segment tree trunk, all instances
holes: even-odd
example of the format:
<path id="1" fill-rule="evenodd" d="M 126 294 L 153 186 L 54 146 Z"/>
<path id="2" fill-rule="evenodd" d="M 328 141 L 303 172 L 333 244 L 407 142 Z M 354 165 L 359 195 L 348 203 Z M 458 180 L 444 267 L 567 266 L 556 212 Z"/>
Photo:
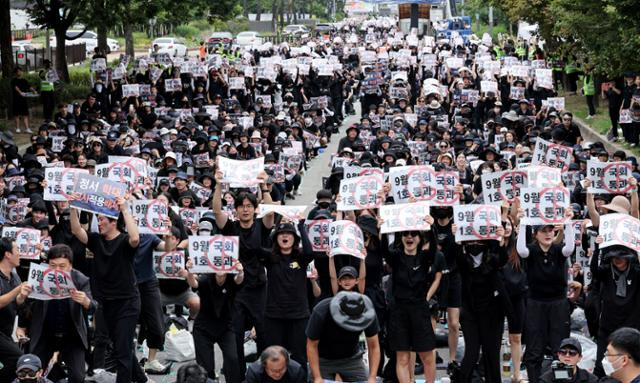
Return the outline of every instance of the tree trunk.
<path id="1" fill-rule="evenodd" d="M 132 61 L 135 57 L 134 45 L 133 34 L 133 28 L 131 23 L 127 22 L 126 22 L 124 26 L 124 32 L 126 50 L 125 51 L 128 56 L 130 56 L 130 57 Z"/>
<path id="2" fill-rule="evenodd" d="M 249 13 L 248 4 L 248 0 L 243 0 L 243 16 L 246 18 L 248 18 Z"/>
<path id="3" fill-rule="evenodd" d="M 61 80 L 68 83 L 69 81 L 69 75 L 66 57 L 66 34 L 67 28 L 58 26 L 54 31 L 56 38 L 57 44 L 55 50 L 55 68 L 57 71 Z"/>
<path id="4" fill-rule="evenodd" d="M 106 24 L 102 23 L 100 23 L 97 28 L 97 32 L 98 48 L 101 52 L 105 53 L 109 52 L 109 49 L 107 41 L 107 36 L 108 30 Z"/>
<path id="5" fill-rule="evenodd" d="M 283 29 L 284 27 L 284 15 L 285 11 L 284 0 L 280 0 L 279 14 L 280 20 L 280 29 Z"/>
<path id="6" fill-rule="evenodd" d="M 272 31 L 275 33 L 277 30 L 277 18 L 278 4 L 277 6 L 278 0 L 272 0 Z"/>
<path id="7" fill-rule="evenodd" d="M 256 21 L 260 21 L 261 18 L 261 14 L 262 10 L 260 2 L 258 1 L 256 5 Z"/>
<path id="8" fill-rule="evenodd" d="M 11 78 L 13 74 L 14 62 L 12 48 L 11 23 L 10 8 L 10 0 L 0 0 L 0 60 L 2 64 L 2 76 L 6 79 Z"/>

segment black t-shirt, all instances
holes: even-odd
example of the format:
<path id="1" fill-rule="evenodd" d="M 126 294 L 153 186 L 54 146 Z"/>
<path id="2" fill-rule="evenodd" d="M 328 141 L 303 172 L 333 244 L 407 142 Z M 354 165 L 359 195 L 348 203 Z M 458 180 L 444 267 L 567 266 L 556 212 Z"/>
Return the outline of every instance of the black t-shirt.
<path id="1" fill-rule="evenodd" d="M 529 289 L 529 297 L 541 300 L 552 300 L 566 298 L 568 270 L 567 258 L 562 253 L 563 244 L 552 244 L 548 251 L 544 252 L 537 243 L 528 246 L 530 255 L 526 260 L 527 277 Z"/>
<path id="2" fill-rule="evenodd" d="M 0 309 L 0 332 L 4 333 L 8 337 L 12 337 L 14 323 L 17 312 L 17 304 L 14 298 L 14 300 L 4 307 Z M 8 293 L 18 286 L 21 282 L 19 277 L 15 270 L 13 270 L 8 278 L 3 272 L 0 272 L 0 296 Z"/>
<path id="3" fill-rule="evenodd" d="M 446 226 L 439 226 L 437 219 L 433 225 L 437 236 L 438 244 L 445 257 L 445 268 L 449 274 L 458 273 L 457 258 L 457 254 L 461 251 L 461 247 L 455 241 L 455 236 L 451 229 L 453 221 L 451 218 Z"/>
<path id="4" fill-rule="evenodd" d="M 215 274 L 204 274 L 199 276 L 198 281 L 198 289 L 197 293 L 200 298 L 200 310 L 196 320 L 196 324 L 205 324 L 212 321 L 230 323 L 231 321 L 231 308 L 233 295 L 237 287 L 233 279 L 234 275 L 229 274 L 222 286 L 218 285 Z"/>
<path id="5" fill-rule="evenodd" d="M 130 246 L 129 241 L 129 235 L 121 232 L 117 237 L 110 241 L 105 239 L 98 233 L 89 233 L 87 247 L 91 250 L 94 255 L 94 294 L 97 298 L 106 299 L 123 299 L 132 298 L 138 295 L 133 264 L 136 249 Z"/>
<path id="6" fill-rule="evenodd" d="M 264 260 L 269 282 L 267 285 L 267 300 L 265 316 L 272 318 L 301 319 L 309 316 L 309 308 L 306 285 L 307 281 L 306 272 L 307 266 L 313 259 L 312 255 L 308 256 L 297 250 L 289 256 L 281 255 L 271 255 Z"/>
<path id="7" fill-rule="evenodd" d="M 410 256 L 401 251 L 393 251 L 386 257 L 387 263 L 392 267 L 392 291 L 395 302 L 403 304 L 412 303 L 421 303 L 426 301 L 426 296 L 436 272 L 441 272 L 445 266 L 444 256 L 439 252 L 432 253 L 420 251 L 414 256 Z"/>
<path id="8" fill-rule="evenodd" d="M 244 280 L 242 286 L 253 288 L 263 286 L 266 282 L 266 276 L 263 265 L 259 258 L 262 248 L 268 246 L 269 231 L 264 225 L 261 219 L 256 219 L 250 229 L 245 229 L 241 227 L 239 221 L 235 221 L 227 220 L 227 222 L 222 230 L 222 234 L 226 236 L 239 236 L 240 247 L 239 250 L 239 259 L 244 268 Z"/>
<path id="9" fill-rule="evenodd" d="M 318 348 L 320 357 L 324 359 L 334 360 L 352 357 L 360 351 L 359 342 L 360 332 L 355 332 L 349 331 L 339 326 L 333 319 L 330 312 L 330 305 L 332 298 L 326 298 L 316 305 L 310 317 L 306 331 L 307 337 L 312 340 L 319 340 Z M 372 337 L 378 334 L 380 330 L 377 318 L 364 330 L 366 337 Z"/>

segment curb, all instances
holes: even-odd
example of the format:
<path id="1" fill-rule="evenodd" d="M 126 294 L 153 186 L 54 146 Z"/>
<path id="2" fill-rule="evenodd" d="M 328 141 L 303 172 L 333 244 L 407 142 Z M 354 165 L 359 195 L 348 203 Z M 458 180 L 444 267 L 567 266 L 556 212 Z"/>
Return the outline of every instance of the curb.
<path id="1" fill-rule="evenodd" d="M 585 141 L 594 142 L 598 141 L 603 143 L 606 150 L 610 153 L 620 150 L 624 151 L 628 156 L 636 156 L 635 154 L 627 149 L 609 141 L 607 137 L 597 132 L 592 128 L 586 124 L 583 120 L 574 116 L 574 120 L 578 126 L 581 132 L 582 136 Z"/>

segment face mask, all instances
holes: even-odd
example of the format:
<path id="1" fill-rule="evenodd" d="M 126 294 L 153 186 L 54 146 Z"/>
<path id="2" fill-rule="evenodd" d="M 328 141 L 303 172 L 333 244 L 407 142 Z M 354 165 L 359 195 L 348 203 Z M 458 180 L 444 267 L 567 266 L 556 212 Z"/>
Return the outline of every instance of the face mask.
<path id="1" fill-rule="evenodd" d="M 604 356 L 601 362 L 604 371 L 606 375 L 610 376 L 614 373 L 619 369 L 614 367 L 612 362 L 609 361 L 608 357 Z M 619 356 L 619 358 L 615 360 L 617 361 L 621 358 Z"/>
<path id="2" fill-rule="evenodd" d="M 96 84 L 96 89 L 97 93 L 101 93 L 102 89 L 103 89 L 103 85 L 101 84 Z"/>
<path id="3" fill-rule="evenodd" d="M 330 203 L 328 202 L 321 202 L 317 204 L 319 208 L 324 209 L 328 209 L 330 207 Z"/>
<path id="4" fill-rule="evenodd" d="M 34 378 L 36 377 L 32 378 L 26 378 L 18 379 L 19 382 L 24 383 L 36 383 L 38 380 L 38 378 Z"/>
<path id="5" fill-rule="evenodd" d="M 433 216 L 438 219 L 443 219 L 448 217 L 448 213 L 447 209 L 443 209 L 437 208 L 433 210 Z"/>
<path id="6" fill-rule="evenodd" d="M 478 244 L 473 244 L 471 245 L 467 245 L 466 248 L 469 254 L 476 256 L 483 252 L 485 247 L 484 245 Z"/>

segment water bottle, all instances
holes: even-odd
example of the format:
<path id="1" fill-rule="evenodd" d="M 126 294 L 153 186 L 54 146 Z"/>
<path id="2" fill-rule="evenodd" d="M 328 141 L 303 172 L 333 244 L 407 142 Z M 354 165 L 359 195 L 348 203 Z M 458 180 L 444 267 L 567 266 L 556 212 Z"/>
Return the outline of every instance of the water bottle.
<path id="1" fill-rule="evenodd" d="M 506 341 L 507 340 L 503 340 L 502 347 L 502 373 L 503 377 L 510 377 L 511 375 L 511 353 L 510 348 Z"/>

